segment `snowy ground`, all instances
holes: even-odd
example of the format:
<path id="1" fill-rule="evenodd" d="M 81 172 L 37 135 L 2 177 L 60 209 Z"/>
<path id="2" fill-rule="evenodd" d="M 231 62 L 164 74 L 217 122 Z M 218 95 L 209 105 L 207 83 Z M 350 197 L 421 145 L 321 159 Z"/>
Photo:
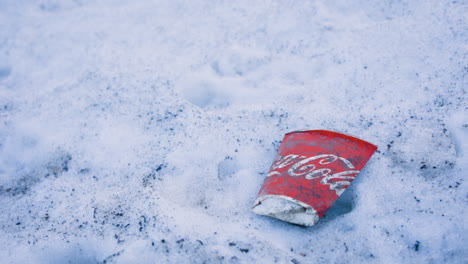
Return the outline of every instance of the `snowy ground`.
<path id="1" fill-rule="evenodd" d="M 2 263 L 358 263 L 464 263 L 468 262 L 467 197 L 468 141 L 467 70 L 467 4 L 462 1 L 324 1 L 214 1 L 0 0 L 0 258 Z M 251 213 L 250 208 L 284 133 L 299 129 L 327 129 L 351 134 L 378 145 L 379 150 L 326 218 L 313 227 L 303 228 Z"/>

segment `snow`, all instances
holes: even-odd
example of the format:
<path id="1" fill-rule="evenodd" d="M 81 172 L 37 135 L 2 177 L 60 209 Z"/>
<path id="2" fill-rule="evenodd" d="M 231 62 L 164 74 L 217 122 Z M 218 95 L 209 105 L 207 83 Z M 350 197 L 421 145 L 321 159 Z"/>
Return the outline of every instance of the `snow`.
<path id="1" fill-rule="evenodd" d="M 460 1 L 216 1 L 26 0 L 12 1 L 0 0 L 0 257 L 3 263 L 358 263 L 466 263 L 468 259 L 466 223 L 466 184 L 468 131 L 466 2 Z M 312 227 L 304 228 L 252 213 L 251 207 L 284 133 L 303 129 L 327 129 L 356 136 L 379 146 L 379 150 L 325 218 Z"/>

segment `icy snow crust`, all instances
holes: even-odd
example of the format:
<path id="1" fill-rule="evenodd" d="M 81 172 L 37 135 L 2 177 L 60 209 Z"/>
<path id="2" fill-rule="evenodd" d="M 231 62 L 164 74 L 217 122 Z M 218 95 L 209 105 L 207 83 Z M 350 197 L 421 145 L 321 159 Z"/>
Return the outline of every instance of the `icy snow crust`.
<path id="1" fill-rule="evenodd" d="M 18 0 L 0 2 L 0 258 L 2 263 L 408 263 L 467 263 L 467 148 L 468 144 L 466 3 L 458 1 L 194 1 Z M 328 129 L 353 135 L 380 146 L 379 150 L 325 218 L 312 227 L 305 228 L 251 213 L 251 206 L 284 134 L 297 129 Z"/>

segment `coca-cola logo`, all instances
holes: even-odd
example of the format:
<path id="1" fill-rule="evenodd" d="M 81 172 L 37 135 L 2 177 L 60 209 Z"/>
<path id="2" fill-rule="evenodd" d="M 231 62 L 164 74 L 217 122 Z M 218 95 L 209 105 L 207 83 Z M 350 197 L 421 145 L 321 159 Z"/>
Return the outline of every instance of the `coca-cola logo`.
<path id="1" fill-rule="evenodd" d="M 321 178 L 320 183 L 330 186 L 330 190 L 334 190 L 339 197 L 350 184 L 353 179 L 357 176 L 360 171 L 355 169 L 355 167 L 348 159 L 331 154 L 324 154 L 311 157 L 304 156 L 293 154 L 285 156 L 279 155 L 273 163 L 267 175 L 269 177 L 282 174 L 287 170 L 287 174 L 293 177 L 303 177 L 308 180 L 311 180 Z"/>

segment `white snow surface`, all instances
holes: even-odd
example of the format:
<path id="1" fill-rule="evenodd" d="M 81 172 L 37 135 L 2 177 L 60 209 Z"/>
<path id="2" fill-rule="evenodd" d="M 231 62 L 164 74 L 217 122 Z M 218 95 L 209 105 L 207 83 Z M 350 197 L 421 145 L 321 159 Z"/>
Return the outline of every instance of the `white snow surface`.
<path id="1" fill-rule="evenodd" d="M 468 139 L 467 74 L 468 68 L 467 3 L 463 1 L 414 0 L 300 1 L 231 1 L 15 0 L 0 0 L 0 263 L 404 263 L 468 263 L 467 199 Z M 350 134 L 378 145 L 379 150 L 325 218 L 313 227 L 305 228 L 251 213 L 251 207 L 284 134 L 297 129 L 326 129 Z"/>

